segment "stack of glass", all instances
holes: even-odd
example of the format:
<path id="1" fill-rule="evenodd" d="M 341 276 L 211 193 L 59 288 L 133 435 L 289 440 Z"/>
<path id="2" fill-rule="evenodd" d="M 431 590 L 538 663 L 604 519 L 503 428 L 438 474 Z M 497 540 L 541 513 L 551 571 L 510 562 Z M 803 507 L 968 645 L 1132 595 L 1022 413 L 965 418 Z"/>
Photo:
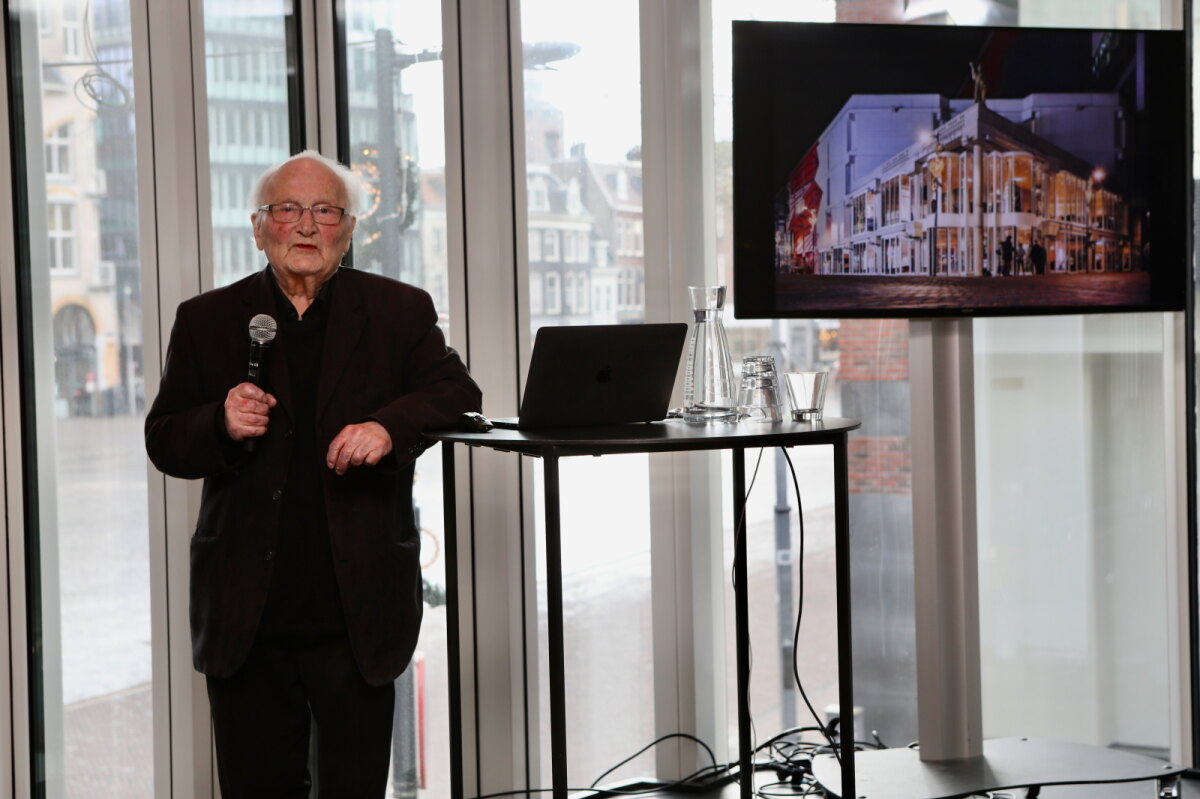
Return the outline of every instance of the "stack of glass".
<path id="1" fill-rule="evenodd" d="M 760 355 L 743 358 L 741 377 L 741 385 L 738 403 L 738 416 L 740 421 L 772 423 L 782 421 L 782 406 L 774 360 L 772 356 Z"/>

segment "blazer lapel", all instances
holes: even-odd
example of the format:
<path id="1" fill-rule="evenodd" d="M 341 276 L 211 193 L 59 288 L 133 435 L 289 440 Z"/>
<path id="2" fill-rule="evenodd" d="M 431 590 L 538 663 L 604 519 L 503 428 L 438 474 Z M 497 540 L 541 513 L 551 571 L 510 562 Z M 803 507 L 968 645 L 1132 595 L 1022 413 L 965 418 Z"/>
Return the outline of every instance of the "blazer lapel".
<path id="1" fill-rule="evenodd" d="M 262 387 L 269 393 L 275 396 L 278 402 L 277 409 L 282 409 L 290 419 L 294 417 L 286 354 L 287 341 L 285 336 L 276 336 L 269 349 L 265 361 L 265 371 L 262 381 Z M 274 279 L 269 266 L 260 271 L 256 279 L 248 283 L 248 289 L 243 298 L 246 306 L 246 326 L 254 315 L 264 313 L 274 318 L 278 313 L 277 304 L 272 283 Z M 249 346 L 249 338 L 247 333 L 247 349 Z"/>
<path id="2" fill-rule="evenodd" d="M 320 420 L 330 401 L 363 331 L 365 323 L 365 316 L 357 286 L 349 280 L 338 280 L 334 287 L 329 317 L 327 322 L 321 370 L 318 382 L 315 418 Z"/>

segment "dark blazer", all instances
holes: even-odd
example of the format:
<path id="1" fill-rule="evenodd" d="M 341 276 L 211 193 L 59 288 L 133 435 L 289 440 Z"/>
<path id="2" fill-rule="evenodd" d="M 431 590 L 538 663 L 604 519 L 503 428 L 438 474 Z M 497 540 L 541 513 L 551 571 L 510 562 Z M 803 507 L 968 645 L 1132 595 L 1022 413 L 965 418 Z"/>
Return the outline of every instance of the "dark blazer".
<path id="1" fill-rule="evenodd" d="M 372 274 L 341 268 L 333 286 L 316 401 L 316 440 L 322 454 L 343 426 L 374 419 L 391 435 L 394 451 L 376 466 L 352 467 L 340 477 L 322 466 L 322 481 L 333 560 L 349 640 L 362 675 L 370 685 L 384 684 L 402 673 L 415 648 L 422 611 L 418 534 L 412 507 L 413 460 L 428 446 L 421 431 L 454 425 L 463 412 L 480 409 L 481 393 L 456 353 L 445 344 L 429 294 L 417 288 Z M 248 322 L 256 313 L 276 313 L 270 268 L 235 283 L 189 299 L 179 306 L 169 345 L 160 388 L 145 423 L 146 448 L 154 465 L 169 476 L 204 479 L 202 501 L 191 545 L 190 617 L 195 668 L 208 676 L 227 677 L 240 666 L 253 643 L 266 600 L 288 477 L 291 396 L 282 336 L 269 351 L 263 388 L 278 398 L 267 431 L 249 455 L 224 432 L 223 403 L 230 388 L 246 380 L 249 352 Z"/>

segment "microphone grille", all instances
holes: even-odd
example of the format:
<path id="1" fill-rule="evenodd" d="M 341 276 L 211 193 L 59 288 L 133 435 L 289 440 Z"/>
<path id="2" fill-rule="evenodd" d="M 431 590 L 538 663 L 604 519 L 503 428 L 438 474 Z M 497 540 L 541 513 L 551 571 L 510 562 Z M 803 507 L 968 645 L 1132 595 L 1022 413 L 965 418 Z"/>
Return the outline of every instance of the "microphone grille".
<path id="1" fill-rule="evenodd" d="M 264 314 L 258 314 L 251 319 L 249 325 L 249 335 L 252 340 L 261 343 L 269 343 L 275 338 L 277 326 L 276 321 L 270 315 Z"/>

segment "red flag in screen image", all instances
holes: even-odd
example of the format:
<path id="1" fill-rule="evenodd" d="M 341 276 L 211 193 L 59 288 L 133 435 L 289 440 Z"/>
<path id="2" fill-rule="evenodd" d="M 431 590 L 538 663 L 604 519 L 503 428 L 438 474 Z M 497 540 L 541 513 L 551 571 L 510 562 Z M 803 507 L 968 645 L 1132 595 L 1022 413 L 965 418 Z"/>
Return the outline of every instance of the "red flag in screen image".
<path id="1" fill-rule="evenodd" d="M 816 180 L 819 165 L 818 148 L 819 142 L 814 142 L 789 176 L 789 218 L 788 229 L 791 236 L 791 271 L 812 274 L 816 272 L 818 237 L 816 225 L 823 193 Z"/>

